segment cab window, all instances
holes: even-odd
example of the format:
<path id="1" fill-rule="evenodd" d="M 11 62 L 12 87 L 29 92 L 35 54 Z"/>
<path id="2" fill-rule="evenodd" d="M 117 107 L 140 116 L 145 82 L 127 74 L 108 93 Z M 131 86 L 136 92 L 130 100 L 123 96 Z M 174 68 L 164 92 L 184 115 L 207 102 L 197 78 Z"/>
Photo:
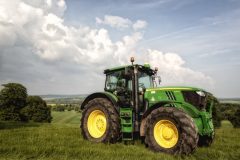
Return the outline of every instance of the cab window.
<path id="1" fill-rule="evenodd" d="M 107 75 L 106 82 L 106 89 L 109 90 L 116 90 L 118 80 L 119 74 L 118 72 L 114 72 L 114 73 Z"/>
<path id="2" fill-rule="evenodd" d="M 154 87 L 153 86 L 153 84 L 152 77 L 146 73 L 142 72 L 139 72 L 138 79 L 139 77 L 139 87 L 150 88 Z"/>

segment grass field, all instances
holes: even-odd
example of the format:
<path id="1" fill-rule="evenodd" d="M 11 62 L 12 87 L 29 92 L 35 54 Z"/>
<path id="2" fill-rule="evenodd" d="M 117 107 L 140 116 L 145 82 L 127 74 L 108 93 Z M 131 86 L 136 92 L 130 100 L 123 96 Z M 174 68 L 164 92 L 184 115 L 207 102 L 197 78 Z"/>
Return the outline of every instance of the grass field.
<path id="1" fill-rule="evenodd" d="M 111 144 L 96 144 L 83 140 L 79 128 L 80 114 L 73 111 L 67 111 L 63 112 L 53 112 L 53 122 L 50 124 L 28 123 L 0 122 L 0 159 L 55 159 L 59 160 L 66 159 L 94 159 L 98 160 L 117 159 L 141 160 L 150 159 L 173 160 L 179 159 L 194 160 L 205 160 L 209 159 L 214 160 L 214 159 L 225 160 L 240 160 L 240 129 L 233 129 L 230 123 L 227 121 L 222 121 L 222 128 L 216 130 L 216 139 L 212 146 L 208 148 L 198 148 L 195 153 L 189 156 L 173 156 L 161 153 L 155 153 L 145 148 L 145 146 L 138 141 L 133 145 L 124 145 L 123 143 Z"/>

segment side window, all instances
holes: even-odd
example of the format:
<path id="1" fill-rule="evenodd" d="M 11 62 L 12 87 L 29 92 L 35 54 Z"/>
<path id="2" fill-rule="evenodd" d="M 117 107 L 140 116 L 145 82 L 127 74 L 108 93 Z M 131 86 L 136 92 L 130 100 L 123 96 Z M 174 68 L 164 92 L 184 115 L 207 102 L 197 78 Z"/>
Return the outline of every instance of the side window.
<path id="1" fill-rule="evenodd" d="M 118 78 L 117 74 L 115 73 L 107 75 L 106 85 L 106 89 L 109 90 L 115 90 L 117 86 Z"/>

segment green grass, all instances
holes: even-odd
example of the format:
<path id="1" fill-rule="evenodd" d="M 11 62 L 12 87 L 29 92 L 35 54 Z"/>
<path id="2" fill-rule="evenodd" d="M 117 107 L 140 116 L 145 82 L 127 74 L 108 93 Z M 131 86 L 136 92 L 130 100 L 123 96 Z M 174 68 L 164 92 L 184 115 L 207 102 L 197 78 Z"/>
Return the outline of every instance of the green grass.
<path id="1" fill-rule="evenodd" d="M 79 127 L 80 121 L 81 114 L 74 111 L 66 111 L 64 112 L 52 112 L 53 119 L 52 123 L 65 124 L 78 125 Z"/>
<path id="2" fill-rule="evenodd" d="M 82 139 L 79 128 L 80 114 L 73 111 L 67 111 L 63 112 L 53 112 L 53 123 L 49 124 L 30 123 L 0 122 L 0 159 L 55 159 L 59 160 L 66 159 L 95 159 L 99 160 L 116 159 L 142 160 L 149 159 L 174 160 L 178 159 L 195 160 L 217 159 L 228 160 L 240 160 L 240 129 L 233 129 L 231 124 L 227 121 L 222 121 L 222 128 L 216 130 L 216 139 L 212 146 L 208 148 L 198 148 L 195 153 L 189 156 L 173 156 L 162 153 L 154 153 L 146 148 L 145 146 L 138 141 L 133 145 L 124 145 L 123 143 L 111 144 L 95 144 Z"/>

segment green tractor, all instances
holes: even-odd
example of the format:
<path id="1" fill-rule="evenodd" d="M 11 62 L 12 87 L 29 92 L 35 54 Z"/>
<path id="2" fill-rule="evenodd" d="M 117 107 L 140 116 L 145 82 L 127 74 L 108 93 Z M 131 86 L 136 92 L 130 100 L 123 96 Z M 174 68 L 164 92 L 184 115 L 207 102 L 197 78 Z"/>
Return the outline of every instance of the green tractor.
<path id="1" fill-rule="evenodd" d="M 104 92 L 93 93 L 85 99 L 81 106 L 82 111 L 81 126 L 83 138 L 93 142 L 114 143 L 121 141 L 133 141 L 140 138 L 151 150 L 158 152 L 163 152 L 171 154 L 190 154 L 200 145 L 208 146 L 213 142 L 214 136 L 214 129 L 212 117 L 212 109 L 216 100 L 211 93 L 198 88 L 188 87 L 157 87 L 156 83 L 157 75 L 157 69 L 151 69 L 149 64 L 141 65 L 133 64 L 135 59 L 131 58 L 131 65 L 114 68 L 105 70 L 106 78 Z"/>

